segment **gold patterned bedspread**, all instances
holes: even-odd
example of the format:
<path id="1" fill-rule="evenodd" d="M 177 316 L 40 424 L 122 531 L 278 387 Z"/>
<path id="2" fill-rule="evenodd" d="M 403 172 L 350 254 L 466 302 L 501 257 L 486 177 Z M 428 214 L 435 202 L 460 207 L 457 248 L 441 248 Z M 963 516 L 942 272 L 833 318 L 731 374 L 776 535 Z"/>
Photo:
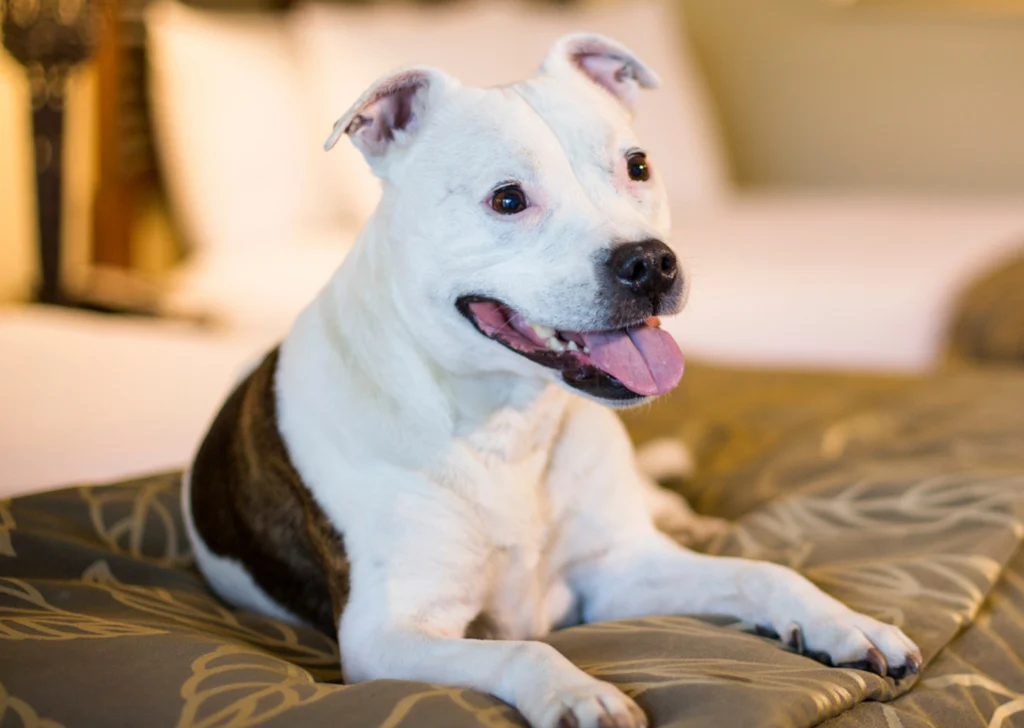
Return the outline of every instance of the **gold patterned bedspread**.
<path id="1" fill-rule="evenodd" d="M 681 487 L 700 511 L 735 518 L 735 529 L 707 546 L 711 552 L 774 560 L 797 568 L 826 590 L 865 612 L 900 624 L 923 648 L 927 664 L 920 677 L 898 683 L 860 671 L 826 668 L 726 620 L 667 616 L 585 626 L 556 633 L 548 641 L 584 669 L 634 695 L 656 726 L 886 728 L 1024 726 L 1024 556 L 1017 554 L 1024 531 L 1024 371 L 954 372 L 916 380 L 829 375 L 743 372 L 691 367 L 680 391 L 663 402 L 625 417 L 636 438 L 679 437 L 692 447 L 699 474 Z M 317 632 L 230 610 L 213 598 L 193 569 L 178 510 L 178 475 L 166 474 L 110 486 L 82 487 L 0 502 L 0 728 L 11 726 L 342 726 L 403 728 L 523 726 L 515 711 L 494 698 L 460 689 L 396 681 L 341 685 L 336 643 Z"/>

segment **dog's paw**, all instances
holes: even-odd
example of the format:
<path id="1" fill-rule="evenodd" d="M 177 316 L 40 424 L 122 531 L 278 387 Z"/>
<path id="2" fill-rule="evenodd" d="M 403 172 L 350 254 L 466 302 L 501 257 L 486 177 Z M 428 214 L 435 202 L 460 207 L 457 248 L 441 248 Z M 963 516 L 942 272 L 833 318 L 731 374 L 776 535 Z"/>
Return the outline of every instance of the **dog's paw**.
<path id="1" fill-rule="evenodd" d="M 556 692 L 538 712 L 542 717 L 534 726 L 538 728 L 647 728 L 648 722 L 645 715 L 635 702 L 614 686 L 600 681 L 591 679 L 584 683 Z"/>
<path id="2" fill-rule="evenodd" d="M 709 546 L 714 539 L 724 536 L 733 531 L 734 527 L 731 522 L 716 517 L 692 515 L 686 518 L 675 521 L 670 520 L 656 523 L 657 527 L 678 543 L 688 548 L 701 549 Z"/>
<path id="3" fill-rule="evenodd" d="M 697 515 L 680 494 L 651 482 L 645 487 L 645 496 L 649 511 L 657 528 L 685 547 L 703 547 L 719 536 L 723 536 L 733 530 L 733 525 L 728 521 L 711 516 Z"/>
<path id="4" fill-rule="evenodd" d="M 798 624 L 790 624 L 778 637 L 793 650 L 829 666 L 859 669 L 899 680 L 909 674 L 918 674 L 923 662 L 920 650 L 900 629 L 851 610 L 839 615 L 826 615 Z"/>

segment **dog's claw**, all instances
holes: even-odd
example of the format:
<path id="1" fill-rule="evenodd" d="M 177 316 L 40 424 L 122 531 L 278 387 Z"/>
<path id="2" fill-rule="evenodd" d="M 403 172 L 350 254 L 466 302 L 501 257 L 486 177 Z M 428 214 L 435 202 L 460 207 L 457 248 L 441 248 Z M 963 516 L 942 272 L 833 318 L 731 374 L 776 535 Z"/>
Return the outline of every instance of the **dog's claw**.
<path id="1" fill-rule="evenodd" d="M 918 653 L 910 653 L 905 655 L 903 664 L 896 666 L 889 666 L 886 659 L 879 649 L 873 648 L 868 651 L 863 660 L 840 664 L 839 667 L 868 671 L 883 677 L 888 677 L 898 682 L 909 675 L 915 675 L 919 673 L 923 665 L 923 657 Z"/>
<path id="2" fill-rule="evenodd" d="M 802 655 L 805 654 L 806 650 L 805 642 L 802 630 L 799 625 L 795 624 L 790 627 L 789 635 L 786 641 L 787 645 L 797 653 Z"/>
<path id="3" fill-rule="evenodd" d="M 909 675 L 919 674 L 923 663 L 923 659 L 920 654 L 911 653 L 905 656 L 905 661 L 903 665 L 894 668 L 890 667 L 887 675 L 897 681 L 898 681 Z"/>
<path id="4" fill-rule="evenodd" d="M 839 664 L 839 667 L 849 668 L 861 670 L 873 673 L 883 677 L 889 674 L 889 668 L 885 657 L 879 649 L 873 647 L 868 650 L 863 659 L 859 661 Z"/>
<path id="5" fill-rule="evenodd" d="M 913 674 L 918 674 L 923 666 L 923 657 L 919 654 L 911 654 L 906 656 L 906 670 Z"/>

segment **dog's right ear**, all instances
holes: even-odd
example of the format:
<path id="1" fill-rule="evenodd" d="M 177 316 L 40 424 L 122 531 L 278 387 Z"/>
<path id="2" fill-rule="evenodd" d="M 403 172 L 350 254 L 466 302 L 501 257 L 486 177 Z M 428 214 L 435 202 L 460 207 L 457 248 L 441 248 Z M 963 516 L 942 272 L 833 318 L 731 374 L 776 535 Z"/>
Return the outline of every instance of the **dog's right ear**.
<path id="1" fill-rule="evenodd" d="M 416 67 L 399 70 L 383 77 L 370 86 L 348 111 L 335 123 L 333 131 L 324 146 L 329 151 L 335 146 L 343 134 L 347 134 L 373 168 L 377 169 L 377 164 L 392 148 L 406 145 L 420 126 L 432 103 L 448 88 L 458 83 L 453 78 L 436 69 Z"/>
<path id="2" fill-rule="evenodd" d="M 655 89 L 661 84 L 658 75 L 635 54 L 619 42 L 599 34 L 587 33 L 573 33 L 562 38 L 552 47 L 541 68 L 544 73 L 580 73 L 612 95 L 631 114 L 640 89 Z"/>

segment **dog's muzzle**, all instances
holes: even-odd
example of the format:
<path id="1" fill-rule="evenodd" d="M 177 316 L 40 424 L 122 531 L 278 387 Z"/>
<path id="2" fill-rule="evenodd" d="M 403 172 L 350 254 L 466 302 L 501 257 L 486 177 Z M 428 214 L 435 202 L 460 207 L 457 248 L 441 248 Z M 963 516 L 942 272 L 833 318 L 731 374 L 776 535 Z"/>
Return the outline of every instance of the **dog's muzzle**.
<path id="1" fill-rule="evenodd" d="M 674 253 L 665 243 L 655 239 L 619 244 L 595 260 L 602 280 L 596 324 L 584 331 L 531 321 L 506 302 L 484 295 L 464 295 L 457 300 L 456 307 L 484 335 L 543 366 L 559 371 L 566 384 L 600 399 L 622 403 L 665 394 L 677 385 L 683 373 L 684 361 L 676 343 L 669 333 L 660 329 L 659 313 L 678 313 L 683 303 L 683 276 Z"/>

